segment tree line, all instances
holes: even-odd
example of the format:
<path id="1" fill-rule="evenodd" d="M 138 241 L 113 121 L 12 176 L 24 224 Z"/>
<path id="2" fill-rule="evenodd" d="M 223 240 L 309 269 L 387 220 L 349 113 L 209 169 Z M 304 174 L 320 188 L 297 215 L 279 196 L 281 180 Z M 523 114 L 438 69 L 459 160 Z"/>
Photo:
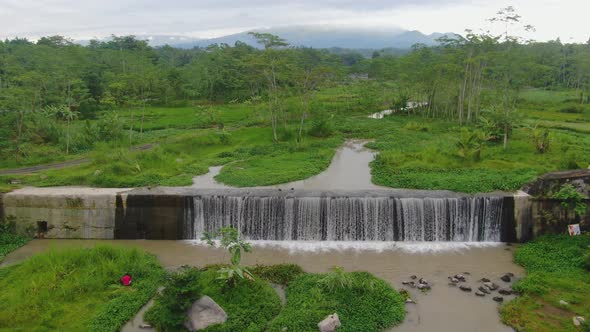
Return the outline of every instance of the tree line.
<path id="1" fill-rule="evenodd" d="M 284 118 L 284 99 L 296 97 L 300 102 L 297 116 L 298 134 L 301 139 L 304 123 L 314 111 L 312 101 L 316 92 L 324 87 L 347 84 L 366 75 L 370 81 L 388 82 L 385 106 L 427 117 L 449 119 L 463 124 L 476 122 L 484 118 L 494 123 L 506 143 L 515 114 L 518 92 L 525 87 L 549 89 L 562 88 L 577 89 L 580 103 L 590 102 L 590 44 L 567 44 L 557 40 L 546 42 L 527 41 L 511 35 L 507 27 L 520 23 L 520 17 L 509 7 L 502 10 L 494 20 L 506 26 L 506 32 L 500 36 L 469 31 L 464 36 L 443 37 L 437 46 L 416 45 L 406 54 L 394 54 L 376 51 L 370 60 L 351 51 L 334 53 L 327 50 L 288 46 L 288 42 L 272 34 L 252 33 L 260 44 L 259 49 L 238 41 L 235 45 L 212 45 L 206 48 L 180 49 L 168 46 L 152 47 L 144 40 L 139 40 L 133 36 L 114 36 L 106 41 L 92 40 L 84 47 L 63 36 L 44 37 L 35 42 L 18 38 L 0 42 L 0 151 L 18 156 L 23 154 L 22 144 L 62 141 L 66 154 L 72 150 L 69 129 L 73 121 L 100 117 L 104 121 L 87 128 L 87 143 L 112 139 L 119 134 L 112 118 L 104 119 L 104 111 L 121 109 L 142 110 L 149 106 L 184 106 L 196 103 L 224 103 L 260 102 L 266 104 L 274 142 L 278 141 L 277 129 Z M 409 101 L 419 102 L 420 107 L 407 107 Z M 367 91 L 367 96 L 375 95 L 375 91 Z M 137 114 L 143 121 L 143 112 Z"/>

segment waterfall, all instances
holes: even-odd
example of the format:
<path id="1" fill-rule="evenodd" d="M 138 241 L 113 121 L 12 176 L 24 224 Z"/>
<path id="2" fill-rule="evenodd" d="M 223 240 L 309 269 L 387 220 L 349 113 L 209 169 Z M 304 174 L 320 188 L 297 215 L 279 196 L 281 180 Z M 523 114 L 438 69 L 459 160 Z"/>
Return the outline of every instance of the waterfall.
<path id="1" fill-rule="evenodd" d="M 239 195 L 197 195 L 189 197 L 184 216 L 183 239 L 199 239 L 204 232 L 211 232 L 223 227 L 232 226 L 236 228 L 249 240 L 298 240 L 343 241 L 459 241 L 463 242 L 486 241 L 501 242 L 504 197 L 469 197 L 420 198 L 376 197 L 317 196 L 313 197 Z"/>

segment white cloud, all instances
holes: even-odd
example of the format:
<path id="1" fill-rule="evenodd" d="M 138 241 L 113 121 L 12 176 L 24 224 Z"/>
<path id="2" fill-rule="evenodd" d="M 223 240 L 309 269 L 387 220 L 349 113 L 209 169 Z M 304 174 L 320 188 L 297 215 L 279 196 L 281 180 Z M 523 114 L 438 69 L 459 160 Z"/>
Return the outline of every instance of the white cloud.
<path id="1" fill-rule="evenodd" d="M 510 2 L 503 0 L 379 0 L 302 0 L 298 1 L 228 0 L 168 0 L 95 0 L 77 1 L 55 0 L 0 0 L 0 38 L 20 36 L 34 38 L 46 35 L 60 34 L 78 39 L 107 36 L 111 34 L 170 34 L 197 37 L 212 37 L 255 28 L 291 25 L 324 24 L 385 29 L 399 26 L 424 32 L 462 32 L 467 28 L 489 28 L 485 20 L 493 15 L 499 8 L 511 5 L 515 6 L 526 22 L 535 25 L 538 33 L 530 36 L 538 40 L 554 39 L 559 36 L 564 40 L 586 41 L 590 36 L 590 23 L 586 16 L 590 9 L 590 0 L 514 0 Z"/>

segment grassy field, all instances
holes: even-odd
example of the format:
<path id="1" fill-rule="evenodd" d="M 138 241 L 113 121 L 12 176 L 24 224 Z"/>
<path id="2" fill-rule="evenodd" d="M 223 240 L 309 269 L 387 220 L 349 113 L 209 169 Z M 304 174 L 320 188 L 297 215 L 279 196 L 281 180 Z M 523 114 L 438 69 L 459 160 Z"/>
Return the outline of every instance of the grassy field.
<path id="1" fill-rule="evenodd" d="M 573 325 L 572 318 L 576 316 L 590 317 L 590 235 L 572 237 L 563 235 L 543 237 L 522 246 L 516 251 L 515 260 L 526 269 L 527 276 L 516 284 L 513 288 L 520 293 L 519 297 L 502 307 L 501 313 L 503 322 L 513 327 L 518 331 L 542 332 L 559 331 L 580 331 Z M 590 331 L 590 325 L 586 325 L 584 331 Z M 560 304 L 560 300 L 567 301 L 567 305 Z"/>
<path id="2" fill-rule="evenodd" d="M 163 277 L 163 271 L 155 257 L 135 249 L 124 249 L 103 246 L 90 249 L 71 249 L 63 251 L 52 251 L 34 256 L 21 264 L 0 269 L 0 331 L 117 331 L 153 296 Z M 134 279 L 133 286 L 129 287 L 120 286 L 119 279 L 124 273 L 130 273 Z"/>
<path id="3" fill-rule="evenodd" d="M 212 105 L 176 108 L 153 108 L 119 111 L 127 133 L 132 129 L 134 140 L 132 145 L 153 144 L 151 150 L 131 152 L 128 137 L 118 143 L 98 144 L 91 149 L 66 158 L 88 157 L 92 162 L 63 170 L 51 170 L 29 175 L 0 177 L 0 190 L 5 191 L 15 187 L 6 184 L 15 179 L 26 185 L 44 186 L 67 185 L 87 185 L 99 187 L 170 186 L 190 185 L 192 177 L 205 173 L 210 166 L 226 165 L 217 177 L 218 181 L 238 187 L 268 185 L 303 179 L 321 172 L 327 167 L 337 147 L 347 138 L 370 138 L 376 140 L 369 145 L 381 153 L 372 165 L 373 183 L 391 187 L 426 189 L 446 189 L 465 192 L 513 191 L 544 172 L 587 167 L 590 163 L 590 105 L 578 105 L 575 91 L 524 90 L 517 106 L 523 118 L 514 130 L 505 150 L 500 142 L 487 142 L 481 145 L 479 159 L 460 156 L 457 145 L 464 130 L 454 122 L 402 115 L 392 115 L 382 120 L 368 119 L 367 115 L 384 108 L 387 97 L 382 86 L 367 90 L 352 86 L 330 88 L 318 93 L 312 103 L 312 109 L 325 115 L 321 120 L 313 117 L 306 122 L 304 141 L 296 141 L 298 100 L 288 98 L 285 103 L 285 118 L 279 129 L 280 142 L 274 145 L 265 104 L 242 104 Z M 550 150 L 544 154 L 536 153 L 531 136 L 533 127 L 550 127 Z M 316 137 L 309 135 L 319 120 L 332 130 L 326 137 Z M 51 152 L 54 161 L 66 159 L 62 154 Z M 27 164 L 40 161 L 40 156 L 33 154 Z M 11 161 L 0 162 L 0 168 L 14 166 Z M 139 132 L 143 114 L 143 130 Z"/>

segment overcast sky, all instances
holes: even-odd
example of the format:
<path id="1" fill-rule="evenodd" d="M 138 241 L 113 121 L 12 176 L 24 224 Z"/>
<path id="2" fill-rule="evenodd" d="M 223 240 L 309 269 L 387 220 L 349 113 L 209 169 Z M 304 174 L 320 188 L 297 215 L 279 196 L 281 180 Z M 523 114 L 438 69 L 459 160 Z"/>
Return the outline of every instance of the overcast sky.
<path id="1" fill-rule="evenodd" d="M 159 35 L 181 35 L 191 37 L 209 38 L 253 29 L 294 25 L 324 25 L 341 27 L 390 29 L 401 28 L 429 33 L 436 32 L 451 32 L 462 33 L 468 28 L 475 30 L 492 28 L 486 20 L 494 15 L 498 9 L 510 5 L 514 6 L 527 24 L 535 25 L 537 32 L 525 36 L 541 41 L 560 37 L 562 41 L 586 42 L 590 37 L 590 0 L 405 0 L 293 0 L 289 1 L 235 0 L 81 0 L 74 1 L 58 0 L 0 0 L 0 38 L 25 37 L 34 39 L 40 36 L 59 34 L 77 39 L 101 38 L 112 34 Z"/>

